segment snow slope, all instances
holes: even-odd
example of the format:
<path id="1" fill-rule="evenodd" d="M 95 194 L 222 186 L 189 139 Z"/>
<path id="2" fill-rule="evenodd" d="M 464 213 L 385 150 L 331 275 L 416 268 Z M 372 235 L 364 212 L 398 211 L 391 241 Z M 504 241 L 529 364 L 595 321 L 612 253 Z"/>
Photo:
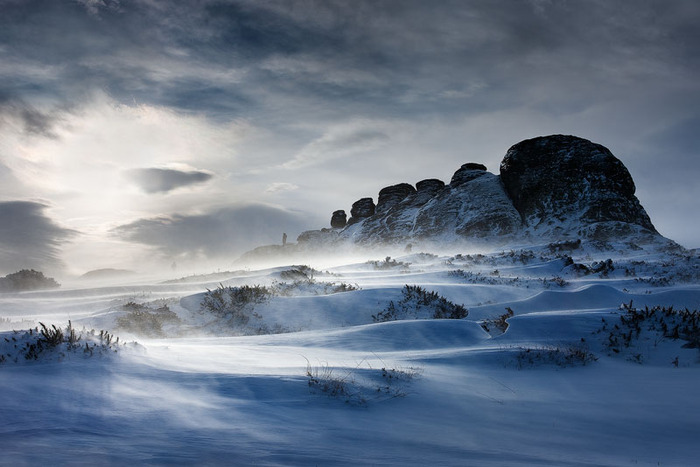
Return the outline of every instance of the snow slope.
<path id="1" fill-rule="evenodd" d="M 116 465 L 509 465 L 695 465 L 700 452 L 698 444 L 697 389 L 700 379 L 697 348 L 684 348 L 688 339 L 674 339 L 646 325 L 630 345 L 610 345 L 609 340 L 625 334 L 623 303 L 638 308 L 659 305 L 700 310 L 697 254 L 690 252 L 573 250 L 567 253 L 577 263 L 592 268 L 610 257 L 613 267 L 597 273 L 574 273 L 567 259 L 544 248 L 477 255 L 411 255 L 388 261 L 361 262 L 300 276 L 289 267 L 251 271 L 220 281 L 222 286 L 260 285 L 281 290 L 244 309 L 251 314 L 245 325 L 201 310 L 200 304 L 213 283 L 191 279 L 185 282 L 0 295 L 0 350 L 5 359 L 0 365 L 0 448 L 3 464 Z M 26 331 L 40 323 L 67 326 L 69 318 L 74 329 L 86 328 L 75 348 L 60 345 L 28 360 L 25 349 L 42 336 Z M 404 298 L 404 285 L 418 285 L 470 310 L 465 319 L 424 319 L 430 309 Z M 168 317 L 157 336 L 124 326 L 124 318 L 142 313 Z M 418 307 L 416 314 L 378 323 L 372 318 L 392 303 Z M 85 353 L 83 345 L 97 345 L 100 328 L 120 336 L 123 341 L 104 352 Z M 509 308 L 513 313 L 503 334 L 492 323 Z M 352 285 L 335 294 L 328 283 Z M 255 330 L 281 333 L 253 335 Z"/>

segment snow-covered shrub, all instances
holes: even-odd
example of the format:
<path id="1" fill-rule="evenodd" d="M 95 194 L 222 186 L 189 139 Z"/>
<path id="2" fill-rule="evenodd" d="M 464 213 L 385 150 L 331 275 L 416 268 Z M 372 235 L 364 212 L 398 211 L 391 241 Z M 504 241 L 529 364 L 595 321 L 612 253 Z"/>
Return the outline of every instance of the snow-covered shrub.
<path id="1" fill-rule="evenodd" d="M 313 368 L 307 360 L 306 377 L 311 392 L 324 394 L 329 397 L 338 399 L 350 405 L 367 405 L 369 402 L 407 396 L 407 385 L 423 372 L 418 368 L 402 368 L 385 366 L 380 369 L 375 369 L 367 364 L 365 369 L 361 363 L 350 369 L 331 368 L 327 363 Z"/>
<path id="2" fill-rule="evenodd" d="M 320 272 L 306 265 L 298 265 L 300 266 L 295 266 L 290 269 L 286 270 L 280 272 L 280 278 L 284 280 L 291 281 L 305 281 L 314 282 L 314 276 Z"/>
<path id="3" fill-rule="evenodd" d="M 3 338 L 0 342 L 0 363 L 19 363 L 25 361 L 48 360 L 61 360 L 71 355 L 89 357 L 114 353 L 120 349 L 119 338 L 105 331 L 100 331 L 99 335 L 93 330 L 89 331 L 83 330 L 77 331 L 69 321 L 68 326 L 64 329 L 55 325 L 47 326 L 41 322 L 39 327 L 31 328 L 26 331 L 17 331 L 2 333 Z"/>
<path id="4" fill-rule="evenodd" d="M 597 357 L 586 348 L 581 346 L 550 346 L 522 347 L 516 355 L 516 364 L 519 369 L 543 365 L 554 365 L 560 367 L 583 366 L 593 362 L 597 361 Z"/>
<path id="5" fill-rule="evenodd" d="M 382 261 L 369 261 L 366 263 L 373 266 L 377 270 L 401 269 L 402 270 L 407 271 L 409 267 L 410 263 L 399 261 L 392 259 L 389 255 Z"/>
<path id="6" fill-rule="evenodd" d="M 145 304 L 141 304 L 130 301 L 122 306 L 123 310 L 127 312 L 126 314 L 117 318 L 116 323 L 117 328 L 122 329 L 133 334 L 149 337 L 165 337 L 164 325 L 176 326 L 180 324 L 180 320 L 176 313 L 172 312 L 167 305 L 156 308 L 151 308 Z"/>
<path id="7" fill-rule="evenodd" d="M 601 319 L 602 325 L 594 334 L 604 335 L 603 346 L 613 354 L 625 354 L 633 361 L 640 363 L 649 356 L 646 352 L 658 347 L 663 341 L 684 341 L 680 348 L 693 349 L 700 349 L 700 313 L 696 310 L 675 310 L 672 306 L 668 307 L 658 306 L 638 309 L 631 303 L 622 305 L 622 313 L 617 320 L 606 321 L 605 317 Z"/>
<path id="8" fill-rule="evenodd" d="M 203 299 L 200 306 L 202 311 L 208 312 L 214 315 L 218 318 L 223 318 L 231 325 L 246 325 L 252 316 L 257 316 L 254 311 L 255 305 L 263 303 L 269 300 L 274 292 L 267 287 L 259 285 L 250 286 L 246 285 L 238 287 L 225 287 L 221 285 L 214 290 L 208 290 Z"/>
<path id="9" fill-rule="evenodd" d="M 292 282 L 275 282 L 269 288 L 270 292 L 275 295 L 284 296 L 315 295 L 327 295 L 355 290 L 359 290 L 359 286 L 342 282 L 318 282 L 312 279 L 310 280 L 296 280 Z"/>
<path id="10" fill-rule="evenodd" d="M 375 322 L 382 322 L 400 319 L 414 319 L 418 318 L 427 319 L 460 319 L 465 318 L 468 314 L 468 310 L 462 305 L 458 305 L 451 302 L 433 291 L 427 291 L 421 287 L 416 285 L 405 285 L 402 291 L 402 298 L 396 304 L 392 300 L 385 309 L 372 317 Z"/>
<path id="11" fill-rule="evenodd" d="M 492 319 L 485 319 L 480 323 L 482 328 L 488 333 L 492 335 L 504 334 L 510 324 L 506 320 L 514 315 L 514 311 L 510 307 L 506 307 L 506 313 Z"/>

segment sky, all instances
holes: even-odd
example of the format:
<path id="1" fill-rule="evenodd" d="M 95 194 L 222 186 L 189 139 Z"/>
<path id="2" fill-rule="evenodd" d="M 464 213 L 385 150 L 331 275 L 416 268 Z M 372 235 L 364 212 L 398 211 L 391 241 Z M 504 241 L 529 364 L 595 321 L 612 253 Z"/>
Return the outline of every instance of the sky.
<path id="1" fill-rule="evenodd" d="M 546 134 L 573 134 L 604 145 L 626 165 L 635 180 L 638 196 L 659 232 L 689 248 L 700 247 L 700 145 L 698 135 L 700 124 L 700 3 L 693 0 L 603 0 L 319 1 L 27 0 L 0 0 L 0 274 L 31 267 L 58 274 L 78 274 L 97 268 L 151 269 L 176 266 L 182 273 L 199 266 L 225 268 L 241 253 L 258 245 L 281 242 L 282 231 L 293 241 L 301 231 L 329 226 L 332 210 L 347 210 L 361 197 L 376 197 L 381 187 L 428 178 L 448 180 L 464 162 L 481 162 L 495 174 L 508 148 L 522 140 Z"/>

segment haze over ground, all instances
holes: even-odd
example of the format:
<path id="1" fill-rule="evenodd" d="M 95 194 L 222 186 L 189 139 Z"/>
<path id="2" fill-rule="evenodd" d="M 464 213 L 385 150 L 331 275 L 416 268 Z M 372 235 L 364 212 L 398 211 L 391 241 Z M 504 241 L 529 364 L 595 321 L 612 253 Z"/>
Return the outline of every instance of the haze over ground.
<path id="1" fill-rule="evenodd" d="M 24 267 L 79 273 L 101 267 L 136 268 L 178 265 L 182 273 L 197 263 L 225 267 L 236 255 L 259 244 L 280 242 L 283 231 L 293 240 L 302 230 L 327 226 L 332 210 L 347 209 L 359 197 L 374 196 L 383 186 L 433 177 L 447 181 L 464 162 L 481 162 L 494 172 L 509 146 L 529 137 L 554 133 L 575 134 L 606 146 L 628 167 L 636 183 L 638 196 L 659 231 L 689 248 L 699 247 L 698 124 L 700 120 L 698 4 L 692 1 L 600 2 L 497 1 L 423 2 L 285 2 L 219 1 L 189 2 L 93 0 L 67 1 L 0 1 L 0 264 L 3 275 Z"/>

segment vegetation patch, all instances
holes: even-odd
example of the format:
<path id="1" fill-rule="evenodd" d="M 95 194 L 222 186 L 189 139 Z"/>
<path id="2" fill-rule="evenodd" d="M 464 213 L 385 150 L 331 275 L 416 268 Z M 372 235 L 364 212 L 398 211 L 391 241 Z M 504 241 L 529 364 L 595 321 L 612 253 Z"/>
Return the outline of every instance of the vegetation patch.
<path id="1" fill-rule="evenodd" d="M 125 343 L 120 344 L 119 338 L 105 331 L 100 331 L 98 335 L 94 330 L 76 330 L 69 321 L 68 325 L 64 328 L 53 325 L 48 326 L 42 323 L 38 326 L 25 331 L 15 331 L 2 333 L 2 341 L 0 341 L 0 363 L 18 363 L 31 361 L 62 360 L 71 356 L 92 357 L 116 353 Z"/>
<path id="2" fill-rule="evenodd" d="M 375 260 L 373 261 L 369 261 L 366 263 L 372 265 L 375 270 L 385 270 L 398 269 L 406 273 L 409 269 L 410 263 L 403 262 L 393 259 L 388 255 L 383 261 L 379 261 Z"/>
<path id="3" fill-rule="evenodd" d="M 465 318 L 468 314 L 468 310 L 462 305 L 455 304 L 449 301 L 434 291 L 428 291 L 417 285 L 405 285 L 402 291 L 402 298 L 397 302 L 391 301 L 387 307 L 382 311 L 372 316 L 374 322 L 383 322 L 401 319 L 460 319 Z"/>
<path id="4" fill-rule="evenodd" d="M 520 347 L 515 357 L 517 369 L 529 368 L 544 365 L 551 365 L 563 368 L 568 367 L 585 366 L 598 360 L 598 358 L 585 347 L 572 345 L 570 346 L 550 346 Z"/>
<path id="5" fill-rule="evenodd" d="M 420 369 L 411 367 L 406 368 L 383 366 L 378 370 L 363 361 L 354 368 L 334 368 L 325 363 L 313 368 L 307 360 L 306 376 L 308 385 L 312 393 L 325 395 L 330 398 L 337 399 L 349 405 L 358 406 L 365 406 L 371 402 L 403 397 L 408 394 L 407 389 L 409 384 L 422 373 Z"/>
<path id="6" fill-rule="evenodd" d="M 127 313 L 117 318 L 116 323 L 117 328 L 133 334 L 151 338 L 162 338 L 168 335 L 163 328 L 168 326 L 175 327 L 180 325 L 181 321 L 177 315 L 167 305 L 163 305 L 157 308 L 152 308 L 145 304 L 141 304 L 130 301 L 121 307 Z"/>
<path id="7" fill-rule="evenodd" d="M 505 333 L 509 326 L 507 319 L 513 316 L 514 312 L 510 307 L 506 307 L 506 313 L 503 314 L 495 318 L 483 320 L 480 324 L 483 329 L 492 336 L 499 335 Z"/>
<path id="8" fill-rule="evenodd" d="M 214 290 L 208 290 L 201 303 L 201 310 L 209 313 L 220 319 L 224 320 L 230 326 L 246 326 L 252 317 L 259 318 L 260 316 L 254 310 L 255 306 L 266 302 L 274 295 L 274 291 L 267 287 L 259 285 L 250 286 L 246 285 L 238 287 L 225 287 L 221 285 Z"/>
<path id="9" fill-rule="evenodd" d="M 50 289 L 54 289 L 61 286 L 55 279 L 45 276 L 42 272 L 31 269 L 24 269 L 0 278 L 0 292 L 15 292 L 39 290 Z"/>
<path id="10" fill-rule="evenodd" d="M 646 306 L 642 309 L 635 308 L 632 302 L 622 305 L 622 314 L 616 319 L 607 320 L 601 317 L 602 326 L 593 333 L 604 336 L 603 347 L 612 355 L 625 355 L 627 359 L 641 364 L 648 358 L 654 350 L 664 343 L 673 342 L 683 342 L 679 347 L 685 349 L 700 349 L 700 313 L 696 310 L 675 310 L 672 306 L 668 307 L 659 306 L 651 307 Z M 675 366 L 679 365 L 678 356 L 671 363 Z"/>

